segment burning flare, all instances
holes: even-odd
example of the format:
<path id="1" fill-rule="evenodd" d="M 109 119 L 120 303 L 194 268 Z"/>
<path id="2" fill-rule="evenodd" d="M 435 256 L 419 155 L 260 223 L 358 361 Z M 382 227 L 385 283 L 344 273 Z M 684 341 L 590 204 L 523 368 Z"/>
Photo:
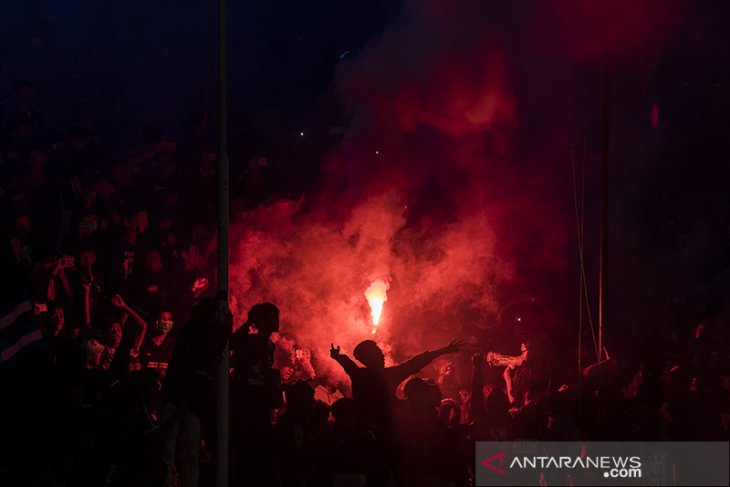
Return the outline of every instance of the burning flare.
<path id="1" fill-rule="evenodd" d="M 371 309 L 371 313 L 373 324 L 372 334 L 376 333 L 382 312 L 384 304 L 387 299 L 387 293 L 388 285 L 385 281 L 378 279 L 373 281 L 364 293 L 366 298 L 367 299 Z"/>

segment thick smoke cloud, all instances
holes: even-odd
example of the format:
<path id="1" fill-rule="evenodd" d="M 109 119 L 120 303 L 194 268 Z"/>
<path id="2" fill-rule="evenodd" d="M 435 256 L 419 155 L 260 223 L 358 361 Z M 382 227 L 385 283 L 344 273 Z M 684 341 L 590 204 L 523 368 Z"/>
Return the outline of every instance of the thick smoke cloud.
<path id="1" fill-rule="evenodd" d="M 622 2 L 618 19 L 604 20 L 597 9 L 605 2 L 547 2 L 548 8 L 529 2 L 511 5 L 469 0 L 447 2 L 418 0 L 405 3 L 403 18 L 339 68 L 335 82 L 354 118 L 341 149 L 327 156 L 328 182 L 319 193 L 306 195 L 301 201 L 281 201 L 237 217 L 234 233 L 232 286 L 235 310 L 239 315 L 256 302 L 269 299 L 281 307 L 283 330 L 292 333 L 300 345 L 313 351 L 315 371 L 321 376 L 342 377 L 327 355 L 330 343 L 338 344 L 349 354 L 356 343 L 371 336 L 372 323 L 364 293 L 372 281 L 382 278 L 391 285 L 376 339 L 394 361 L 459 336 L 475 338 L 475 346 L 491 343 L 488 335 L 504 327 L 506 305 L 520 295 L 547 296 L 556 308 L 562 297 L 575 295 L 571 262 L 575 244 L 569 180 L 557 166 L 570 159 L 569 117 L 561 114 L 550 120 L 536 121 L 543 113 L 560 109 L 550 98 L 538 98 L 541 107 L 534 107 L 535 93 L 559 92 L 528 64 L 537 51 L 551 58 L 550 66 L 559 66 L 568 59 L 598 60 L 608 49 L 616 59 L 627 59 L 640 51 L 652 55 L 671 29 L 670 14 L 652 20 L 651 13 L 660 10 L 651 2 Z M 544 314 L 534 326 L 553 327 Z M 639 11 L 641 23 L 631 15 Z"/>

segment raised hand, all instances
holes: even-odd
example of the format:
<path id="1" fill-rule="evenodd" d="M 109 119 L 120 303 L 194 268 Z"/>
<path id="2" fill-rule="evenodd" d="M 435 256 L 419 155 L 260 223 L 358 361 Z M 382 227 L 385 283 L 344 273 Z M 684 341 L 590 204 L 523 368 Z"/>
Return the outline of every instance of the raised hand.
<path id="1" fill-rule="evenodd" d="M 58 262 L 58 266 L 62 269 L 64 269 L 71 268 L 75 266 L 75 259 L 73 256 L 65 255 L 60 258 Z"/>
<path id="2" fill-rule="evenodd" d="M 205 290 L 208 286 L 209 282 L 207 278 L 201 277 L 203 278 L 197 278 L 194 283 L 192 288 L 192 292 L 195 293 L 199 291 Z"/>
<path id="3" fill-rule="evenodd" d="M 472 364 L 474 367 L 478 367 L 484 364 L 485 363 L 485 359 L 483 355 L 479 352 L 472 354 L 471 360 Z"/>
<path id="4" fill-rule="evenodd" d="M 112 299 L 112 304 L 116 307 L 121 309 L 126 308 L 126 304 L 120 295 L 116 294 Z"/>
<path id="5" fill-rule="evenodd" d="M 340 346 L 335 347 L 332 343 L 331 345 L 330 352 L 330 356 L 334 359 L 336 359 L 340 354 Z"/>
<path id="6" fill-rule="evenodd" d="M 459 351 L 461 346 L 466 342 L 462 339 L 457 339 L 453 340 L 446 346 L 442 349 L 443 353 L 455 353 Z"/>

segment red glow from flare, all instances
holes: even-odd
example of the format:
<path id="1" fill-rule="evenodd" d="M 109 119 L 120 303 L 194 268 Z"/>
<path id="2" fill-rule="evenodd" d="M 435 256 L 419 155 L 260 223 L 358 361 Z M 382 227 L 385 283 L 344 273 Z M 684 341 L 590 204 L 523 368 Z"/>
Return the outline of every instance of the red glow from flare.
<path id="1" fill-rule="evenodd" d="M 593 113 L 581 107 L 589 94 L 572 99 L 574 88 L 582 90 L 583 76 L 573 77 L 574 68 L 600 74 L 597 67 L 574 63 L 575 58 L 619 70 L 635 64 L 643 68 L 661 47 L 677 17 L 667 8 L 650 9 L 651 0 L 536 2 L 531 8 L 495 8 L 495 3 L 476 0 L 433 1 L 404 0 L 403 19 L 386 28 L 356 55 L 338 64 L 334 84 L 354 115 L 340 147 L 326 155 L 322 187 L 296 200 L 276 200 L 235 217 L 232 233 L 232 299 L 239 324 L 252 304 L 271 300 L 281 309 L 283 328 L 293 344 L 312 350 L 317 366 L 316 375 L 332 384 L 348 379 L 337 363 L 327 358 L 332 341 L 351 351 L 370 329 L 392 354 L 411 355 L 471 330 L 472 323 L 488 337 L 499 331 L 503 307 L 514 294 L 544 292 L 547 301 L 568 302 L 563 287 L 552 284 L 570 278 L 572 207 L 563 202 L 572 182 L 564 173 L 563 156 L 571 151 L 576 124 Z M 383 317 L 388 292 L 394 304 Z M 371 321 L 364 312 L 363 293 L 368 300 Z M 554 73 L 549 76 L 535 75 L 537 70 Z M 543 118 L 558 113 L 547 125 Z M 576 102 L 576 110 L 564 108 Z"/>
<path id="2" fill-rule="evenodd" d="M 373 323 L 372 333 L 375 334 L 379 323 L 385 301 L 387 301 L 387 293 L 388 285 L 384 280 L 379 279 L 372 282 L 365 292 L 365 296 L 370 306 Z"/>

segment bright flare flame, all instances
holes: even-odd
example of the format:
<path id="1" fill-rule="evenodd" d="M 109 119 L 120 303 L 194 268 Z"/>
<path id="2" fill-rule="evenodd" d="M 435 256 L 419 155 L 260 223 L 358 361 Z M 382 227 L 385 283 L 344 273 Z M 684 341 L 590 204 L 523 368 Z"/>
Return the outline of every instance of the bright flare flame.
<path id="1" fill-rule="evenodd" d="M 388 285 L 384 280 L 379 279 L 372 282 L 365 292 L 365 296 L 370 306 L 373 325 L 372 334 L 375 334 L 379 323 L 385 301 L 387 301 L 387 293 Z"/>

